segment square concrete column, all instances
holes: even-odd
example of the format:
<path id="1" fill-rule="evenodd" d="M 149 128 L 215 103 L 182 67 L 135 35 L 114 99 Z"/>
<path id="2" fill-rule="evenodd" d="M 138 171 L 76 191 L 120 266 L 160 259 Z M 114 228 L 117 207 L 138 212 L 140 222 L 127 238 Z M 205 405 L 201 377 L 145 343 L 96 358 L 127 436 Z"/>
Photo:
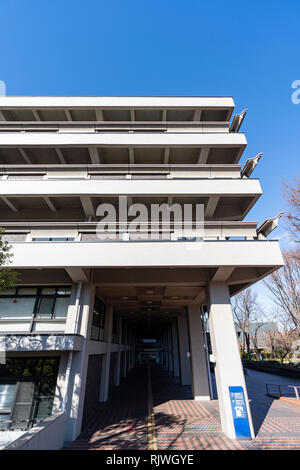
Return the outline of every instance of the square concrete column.
<path id="1" fill-rule="evenodd" d="M 168 348 L 169 366 L 169 370 L 172 375 L 173 373 L 173 351 L 172 338 L 172 334 L 171 327 L 170 325 L 167 329 Z"/>
<path id="2" fill-rule="evenodd" d="M 187 322 L 186 313 L 181 313 L 183 314 L 178 315 L 178 329 L 179 351 L 180 364 L 181 384 L 184 385 L 191 385 L 192 383 L 191 369 L 190 360 L 190 351 Z"/>
<path id="3" fill-rule="evenodd" d="M 106 352 L 104 356 L 102 364 L 101 377 L 100 389 L 99 402 L 105 402 L 108 400 L 109 386 L 110 369 L 111 349 L 112 330 L 113 322 L 113 307 L 110 305 L 108 305 L 106 311 L 105 326 L 104 333 L 104 337 L 106 345 Z"/>
<path id="4" fill-rule="evenodd" d="M 167 333 L 165 330 L 164 337 L 164 348 L 165 362 L 165 366 L 168 370 L 169 368 L 169 363 L 168 346 L 168 340 Z"/>
<path id="5" fill-rule="evenodd" d="M 208 372 L 204 338 L 202 324 L 200 305 L 190 305 L 188 308 L 188 319 L 189 329 L 190 347 L 191 357 L 192 379 L 193 395 L 195 400 L 210 400 L 210 394 Z"/>
<path id="6" fill-rule="evenodd" d="M 244 395 L 251 436 L 254 437 L 252 421 L 244 375 L 238 345 L 236 332 L 233 318 L 229 291 L 228 287 L 225 283 L 217 282 L 210 282 L 208 286 L 209 302 L 209 325 L 212 348 L 216 363 L 215 368 L 215 373 L 220 413 L 222 429 L 228 438 L 236 438 L 236 434 L 231 403 L 229 387 L 242 387 Z"/>
<path id="7" fill-rule="evenodd" d="M 81 431 L 82 420 L 88 364 L 88 342 L 91 326 L 95 289 L 93 285 L 86 284 L 82 284 L 80 291 L 77 290 L 76 308 L 73 316 L 76 321 L 71 323 L 76 325 L 76 332 L 84 337 L 83 341 L 82 348 L 79 352 L 70 352 L 67 356 L 63 357 L 60 365 L 59 372 L 60 377 L 57 386 L 61 386 L 61 390 L 55 392 L 62 394 L 61 410 L 64 407 L 66 414 L 66 420 L 65 441 L 71 441 L 75 439 Z"/>
<path id="8" fill-rule="evenodd" d="M 128 338 L 128 328 L 127 323 L 125 323 L 124 328 L 124 344 L 123 357 L 124 359 L 123 364 L 122 377 L 125 378 L 126 378 L 127 374 L 127 356 Z"/>
<path id="9" fill-rule="evenodd" d="M 130 327 L 128 330 L 128 340 L 127 357 L 127 371 L 128 373 L 131 369 L 131 359 L 132 341 L 132 331 Z"/>
<path id="10" fill-rule="evenodd" d="M 118 346 L 117 359 L 115 369 L 114 384 L 115 386 L 119 386 L 120 382 L 120 372 L 121 366 L 122 342 L 122 318 L 118 316 L 117 323 L 117 340 Z"/>
<path id="11" fill-rule="evenodd" d="M 174 376 L 179 378 L 180 374 L 179 357 L 178 342 L 177 323 L 177 319 L 172 320 L 172 327 L 171 325 L 172 333 L 173 355 L 174 371 Z"/>

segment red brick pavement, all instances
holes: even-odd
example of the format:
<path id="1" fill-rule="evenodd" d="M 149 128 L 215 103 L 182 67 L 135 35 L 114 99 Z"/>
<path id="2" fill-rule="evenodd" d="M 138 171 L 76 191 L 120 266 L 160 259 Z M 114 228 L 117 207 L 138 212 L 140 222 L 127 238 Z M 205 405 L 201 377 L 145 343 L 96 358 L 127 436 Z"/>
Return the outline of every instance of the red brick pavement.
<path id="1" fill-rule="evenodd" d="M 201 402 L 192 400 L 190 388 L 181 386 L 177 380 L 161 369 L 153 368 L 152 373 L 153 397 L 157 446 L 158 450 L 205 450 L 282 449 L 300 449 L 300 408 L 280 400 L 274 400 L 262 422 L 254 440 L 230 440 L 221 431 L 218 401 Z M 147 423 L 147 383 L 145 369 L 138 368 L 130 373 L 129 376 L 113 394 L 110 402 L 98 406 L 90 416 L 87 427 L 77 439 L 65 448 L 69 449 L 110 450 L 133 449 L 147 449 L 148 444 Z M 255 413 L 255 406 L 252 406 L 252 413 Z"/>

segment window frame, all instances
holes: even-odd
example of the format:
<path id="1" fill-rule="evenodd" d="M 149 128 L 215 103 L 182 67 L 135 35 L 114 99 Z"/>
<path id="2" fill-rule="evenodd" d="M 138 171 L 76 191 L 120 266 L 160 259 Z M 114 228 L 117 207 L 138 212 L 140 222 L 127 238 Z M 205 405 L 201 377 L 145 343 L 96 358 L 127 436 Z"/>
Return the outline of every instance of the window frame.
<path id="1" fill-rule="evenodd" d="M 58 298 L 71 298 L 72 285 L 68 284 L 69 285 L 19 285 L 15 287 L 15 294 L 1 294 L 0 298 L 8 298 L 15 299 L 30 298 L 35 299 L 33 308 L 30 329 L 31 333 L 33 328 L 35 321 L 41 319 L 46 318 L 52 320 L 57 317 L 54 317 L 56 302 Z M 51 309 L 51 313 L 47 314 L 40 313 L 39 310 L 41 303 L 41 301 L 46 298 L 53 299 Z M 19 289 L 23 289 L 28 288 L 36 289 L 36 294 L 18 294 Z M 42 289 L 48 289 L 55 289 L 55 294 L 43 294 Z M 68 288 L 69 288 L 71 294 L 58 294 L 58 290 Z M 9 321 L 9 317 L 7 320 Z"/>

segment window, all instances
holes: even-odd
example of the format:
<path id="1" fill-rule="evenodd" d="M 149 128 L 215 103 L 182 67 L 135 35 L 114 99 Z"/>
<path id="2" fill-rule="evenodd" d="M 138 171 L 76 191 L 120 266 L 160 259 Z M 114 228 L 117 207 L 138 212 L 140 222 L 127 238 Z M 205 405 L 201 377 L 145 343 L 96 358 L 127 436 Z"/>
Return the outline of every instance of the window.
<path id="1" fill-rule="evenodd" d="M 92 323 L 91 336 L 91 340 L 102 341 L 104 341 L 104 335 L 105 313 L 105 304 L 97 297 L 95 297 L 94 307 L 93 314 Z"/>
<path id="2" fill-rule="evenodd" d="M 71 293 L 71 286 L 44 286 L 34 287 L 20 286 L 15 289 L 0 292 L 0 318 L 4 319 L 15 318 L 27 318 L 29 317 L 34 319 L 43 318 L 48 318 L 53 319 L 66 317 Z"/>
<path id="3" fill-rule="evenodd" d="M 55 395 L 55 391 L 59 362 L 59 358 L 48 357 L 38 358 L 26 357 L 28 358 L 8 358 L 5 365 L 0 365 L 0 430 L 27 429 L 33 424 L 40 421 L 48 416 L 52 413 L 53 402 Z"/>
<path id="4" fill-rule="evenodd" d="M 43 242 L 47 242 L 51 241 L 58 242 L 63 242 L 74 241 L 75 239 L 75 237 L 40 237 L 38 238 L 33 238 L 32 241 Z"/>

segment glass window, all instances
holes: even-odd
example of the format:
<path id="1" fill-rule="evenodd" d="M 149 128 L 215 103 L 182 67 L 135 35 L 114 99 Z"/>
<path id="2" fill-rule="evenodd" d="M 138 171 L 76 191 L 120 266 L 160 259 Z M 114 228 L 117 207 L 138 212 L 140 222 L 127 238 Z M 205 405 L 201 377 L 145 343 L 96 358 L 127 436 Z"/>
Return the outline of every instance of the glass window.
<path id="1" fill-rule="evenodd" d="M 35 304 L 35 297 L 31 298 L 9 298 L 11 297 L 5 298 L 1 297 L 0 300 L 0 318 L 14 318 L 31 317 L 33 313 Z"/>
<path id="2" fill-rule="evenodd" d="M 91 339 L 94 340 L 99 341 L 103 341 L 104 337 L 104 333 L 105 313 L 105 306 L 98 297 L 95 297 L 94 307 L 93 314 L 92 322 L 91 335 Z"/>
<path id="3" fill-rule="evenodd" d="M 54 318 L 66 317 L 70 300 L 69 297 L 57 297 L 55 303 L 54 310 L 53 314 Z"/>
<path id="4" fill-rule="evenodd" d="M 57 295 L 65 295 L 69 296 L 71 295 L 71 291 L 70 287 L 61 287 L 57 289 Z"/>
<path id="5" fill-rule="evenodd" d="M 55 394 L 56 382 L 59 364 L 59 358 L 49 357 L 40 357 L 14 358 L 8 357 L 5 365 L 0 365 L 0 429 L 27 429 L 33 422 L 37 422 L 51 414 Z"/>
<path id="6" fill-rule="evenodd" d="M 15 289 L 2 292 L 0 298 L 0 318 L 27 318 L 35 315 L 38 317 L 61 318 L 66 317 L 71 293 L 71 286 L 43 286 L 39 287 L 25 286 L 20 286 Z"/>
<path id="7" fill-rule="evenodd" d="M 23 295 L 36 295 L 37 293 L 37 287 L 18 287 L 17 294 L 18 296 Z"/>
<path id="8" fill-rule="evenodd" d="M 15 397 L 16 391 L 16 384 L 0 384 L 0 412 L 8 409 L 11 410 L 12 408 Z"/>
<path id="9" fill-rule="evenodd" d="M 43 238 L 37 237 L 39 238 L 33 238 L 32 241 L 43 242 L 50 242 L 48 241 L 61 242 L 73 241 L 76 239 L 73 237 L 41 237 Z"/>
<path id="10" fill-rule="evenodd" d="M 55 295 L 56 291 L 56 288 L 54 287 L 46 287 L 41 289 L 41 294 L 44 295 Z"/>
<path id="11" fill-rule="evenodd" d="M 0 291 L 0 296 L 15 295 L 16 291 L 16 289 L 9 289 L 11 290 Z"/>
<path id="12" fill-rule="evenodd" d="M 51 317 L 53 310 L 55 297 L 40 297 L 37 309 L 37 315 L 50 315 Z"/>
<path id="13" fill-rule="evenodd" d="M 9 427 L 11 418 L 12 411 L 14 404 L 16 395 L 17 383 L 11 384 L 0 384 L 0 429 L 6 429 Z"/>

